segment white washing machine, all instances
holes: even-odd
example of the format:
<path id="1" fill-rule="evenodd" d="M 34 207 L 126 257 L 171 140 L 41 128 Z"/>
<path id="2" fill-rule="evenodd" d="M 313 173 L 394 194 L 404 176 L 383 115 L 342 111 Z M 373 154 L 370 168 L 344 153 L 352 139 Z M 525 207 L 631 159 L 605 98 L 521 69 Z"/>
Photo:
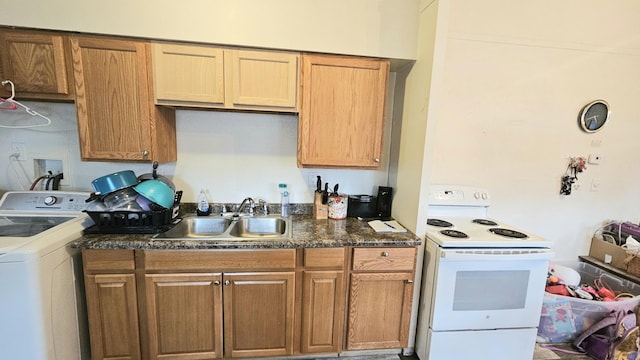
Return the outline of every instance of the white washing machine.
<path id="1" fill-rule="evenodd" d="M 70 243 L 80 238 L 84 229 L 94 224 L 84 212 L 89 193 L 48 191 L 14 191 L 5 193 L 0 200 L 0 359 L 33 360 L 76 360 L 89 359 L 89 346 L 80 255 L 79 250 L 71 248 Z"/>

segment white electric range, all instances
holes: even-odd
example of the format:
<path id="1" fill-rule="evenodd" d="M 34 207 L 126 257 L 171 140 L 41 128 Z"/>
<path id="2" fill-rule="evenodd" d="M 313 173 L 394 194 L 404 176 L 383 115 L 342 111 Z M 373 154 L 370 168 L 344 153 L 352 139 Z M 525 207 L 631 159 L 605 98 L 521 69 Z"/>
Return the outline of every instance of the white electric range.
<path id="1" fill-rule="evenodd" d="M 89 193 L 50 191 L 12 191 L 4 194 L 0 200 L 0 327 L 0 357 L 4 359 L 53 360 L 79 360 L 87 358 L 89 351 L 80 256 L 78 249 L 71 248 L 70 243 L 80 238 L 84 229 L 94 224 L 82 210 L 86 207 L 85 199 L 89 197 Z"/>
<path id="2" fill-rule="evenodd" d="M 551 250 L 552 242 L 525 230 L 519 229 L 487 216 L 491 198 L 487 190 L 474 187 L 450 185 L 433 185 L 430 189 L 422 283 L 416 344 L 416 350 L 421 360 L 462 359 L 489 359 L 494 360 L 531 359 L 534 350 L 549 261 L 553 255 Z"/>

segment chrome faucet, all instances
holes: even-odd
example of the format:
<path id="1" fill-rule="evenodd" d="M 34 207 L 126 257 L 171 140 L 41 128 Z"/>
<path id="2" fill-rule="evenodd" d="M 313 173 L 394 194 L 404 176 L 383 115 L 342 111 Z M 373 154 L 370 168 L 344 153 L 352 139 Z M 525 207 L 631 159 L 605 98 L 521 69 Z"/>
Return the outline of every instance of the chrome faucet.
<path id="1" fill-rule="evenodd" d="M 248 214 L 253 217 L 254 212 L 255 204 L 254 200 L 250 197 L 246 197 L 238 207 L 235 214 L 234 213 L 234 218 L 237 214 L 238 217 L 241 211 L 243 206 L 248 202 Z"/>
<path id="2" fill-rule="evenodd" d="M 261 208 L 262 212 L 264 216 L 268 215 L 268 205 L 266 201 L 262 199 L 260 199 L 259 198 L 258 203 Z"/>

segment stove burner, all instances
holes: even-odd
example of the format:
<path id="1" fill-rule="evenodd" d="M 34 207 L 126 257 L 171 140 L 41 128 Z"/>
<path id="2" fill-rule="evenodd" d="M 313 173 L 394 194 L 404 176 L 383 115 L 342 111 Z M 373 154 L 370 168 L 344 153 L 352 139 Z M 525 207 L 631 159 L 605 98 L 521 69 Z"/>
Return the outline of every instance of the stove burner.
<path id="1" fill-rule="evenodd" d="M 441 227 L 451 227 L 454 225 L 449 222 L 443 220 L 437 219 L 427 219 L 427 224 L 432 226 Z"/>
<path id="2" fill-rule="evenodd" d="M 513 238 L 529 238 L 526 234 L 513 230 L 502 228 L 492 228 L 488 230 L 492 232 L 492 233 L 506 237 Z"/>
<path id="3" fill-rule="evenodd" d="M 466 238 L 470 237 L 466 234 L 460 231 L 447 229 L 445 230 L 441 230 L 440 233 L 447 236 L 457 238 Z"/>
<path id="4" fill-rule="evenodd" d="M 472 222 L 477 224 L 489 226 L 494 226 L 498 225 L 497 223 L 491 220 L 485 219 L 476 219 L 472 220 Z"/>

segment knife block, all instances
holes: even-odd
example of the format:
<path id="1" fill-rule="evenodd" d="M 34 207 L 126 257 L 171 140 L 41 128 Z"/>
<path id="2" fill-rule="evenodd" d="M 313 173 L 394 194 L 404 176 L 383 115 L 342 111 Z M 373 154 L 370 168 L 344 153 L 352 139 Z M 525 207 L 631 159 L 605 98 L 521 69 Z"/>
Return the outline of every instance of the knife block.
<path id="1" fill-rule="evenodd" d="M 313 217 L 316 219 L 327 219 L 328 217 L 328 204 L 322 204 L 322 193 L 316 193 L 318 192 L 314 193 L 313 213 Z"/>

